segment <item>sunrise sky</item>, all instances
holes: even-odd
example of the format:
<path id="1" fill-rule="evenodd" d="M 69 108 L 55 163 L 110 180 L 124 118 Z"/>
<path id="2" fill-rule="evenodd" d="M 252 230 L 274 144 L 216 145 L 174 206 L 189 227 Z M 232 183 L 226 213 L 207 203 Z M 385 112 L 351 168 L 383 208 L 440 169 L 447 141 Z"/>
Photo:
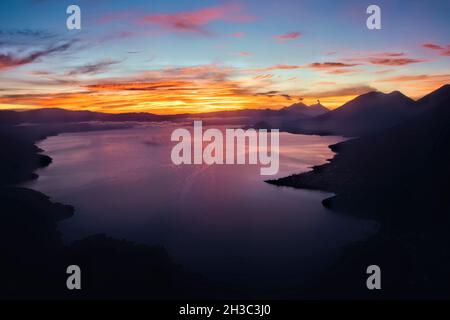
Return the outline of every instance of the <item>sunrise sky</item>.
<path id="1" fill-rule="evenodd" d="M 374 90 L 386 92 L 399 90 L 413 98 L 418 98 L 450 81 L 450 1 L 353 1 L 245 0 L 231 1 L 204 0 L 186 1 L 166 0 L 90 1 L 36 0 L 22 1 L 2 0 L 0 6 L 0 109 L 19 109 L 50 107 L 107 112 L 149 112 L 161 114 L 192 113 L 241 108 L 280 108 L 301 100 L 311 105 L 318 99 L 327 107 L 334 108 L 362 93 Z M 366 6 L 377 3 L 382 8 L 382 30 L 368 30 L 366 26 Z M 66 25 L 66 7 L 74 3 L 81 7 L 82 30 L 67 30 Z"/>

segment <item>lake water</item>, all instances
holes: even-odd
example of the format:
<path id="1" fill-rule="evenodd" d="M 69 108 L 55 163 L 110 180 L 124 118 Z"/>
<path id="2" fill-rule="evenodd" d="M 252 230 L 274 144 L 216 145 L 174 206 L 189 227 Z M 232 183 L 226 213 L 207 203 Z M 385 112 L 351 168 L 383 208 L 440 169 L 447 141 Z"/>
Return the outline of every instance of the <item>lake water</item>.
<path id="1" fill-rule="evenodd" d="M 42 141 L 38 145 L 54 160 L 50 166 L 38 171 L 39 179 L 26 185 L 48 195 L 55 201 L 73 205 L 76 210 L 74 216 L 59 225 L 65 240 L 69 242 L 93 234 L 102 233 L 140 243 L 163 245 L 175 261 L 188 269 L 215 280 L 255 289 L 281 287 L 300 282 L 327 267 L 343 245 L 365 238 L 374 232 L 376 227 L 374 223 L 347 217 L 327 210 L 320 203 L 331 194 L 273 186 L 263 182 L 267 177 L 259 175 L 259 166 L 205 166 L 174 166 L 169 158 L 173 144 L 169 139 L 173 128 L 170 124 L 154 124 L 131 129 L 61 134 Z M 327 137 L 296 135 L 280 133 L 280 169 L 278 177 L 306 171 L 310 166 L 324 163 L 334 155 L 327 146 L 343 140 L 339 137 Z"/>

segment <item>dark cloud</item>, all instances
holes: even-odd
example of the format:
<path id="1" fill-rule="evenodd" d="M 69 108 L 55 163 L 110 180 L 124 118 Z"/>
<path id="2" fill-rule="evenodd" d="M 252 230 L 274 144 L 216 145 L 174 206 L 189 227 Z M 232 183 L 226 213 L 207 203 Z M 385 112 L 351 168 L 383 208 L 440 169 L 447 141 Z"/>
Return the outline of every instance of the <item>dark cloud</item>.
<path id="1" fill-rule="evenodd" d="M 19 36 L 20 37 L 27 37 L 32 38 L 45 39 L 54 38 L 56 35 L 48 31 L 44 30 L 22 29 L 16 29 L 4 30 L 0 29 L 0 37 L 6 36 L 9 37 Z"/>
<path id="2" fill-rule="evenodd" d="M 49 44 L 56 41 L 57 35 L 48 31 L 44 30 L 30 29 L 0 29 L 0 44 L 3 48 L 12 47 L 29 47 L 35 45 Z"/>
<path id="3" fill-rule="evenodd" d="M 6 69 L 17 67 L 34 62 L 40 58 L 54 54 L 54 53 L 63 52 L 67 50 L 72 46 L 73 42 L 67 42 L 65 43 L 56 45 L 49 47 L 45 49 L 38 50 L 24 55 L 9 53 L 0 53 L 0 71 Z"/>
<path id="4" fill-rule="evenodd" d="M 293 97 L 291 95 L 282 93 L 278 91 L 270 91 L 266 92 L 262 92 L 253 94 L 256 96 L 265 96 L 270 97 L 281 96 L 289 100 L 292 100 Z"/>
<path id="5" fill-rule="evenodd" d="M 108 71 L 109 67 L 112 65 L 120 63 L 122 61 L 105 60 L 104 61 L 100 61 L 95 63 L 87 64 L 74 68 L 68 72 L 66 74 L 70 76 L 79 75 L 89 74 L 90 75 L 102 73 Z"/>
<path id="6" fill-rule="evenodd" d="M 310 69 L 311 68 L 318 69 L 329 69 L 342 68 L 346 68 L 351 67 L 358 66 L 358 64 L 352 63 L 332 62 L 329 62 L 317 63 L 318 62 L 309 64 Z"/>
<path id="7" fill-rule="evenodd" d="M 357 72 L 357 70 L 351 68 L 353 67 L 361 65 L 357 63 L 330 62 L 315 62 L 317 63 L 312 63 L 307 66 L 308 67 L 317 70 L 322 70 L 330 74 L 345 74 Z"/>

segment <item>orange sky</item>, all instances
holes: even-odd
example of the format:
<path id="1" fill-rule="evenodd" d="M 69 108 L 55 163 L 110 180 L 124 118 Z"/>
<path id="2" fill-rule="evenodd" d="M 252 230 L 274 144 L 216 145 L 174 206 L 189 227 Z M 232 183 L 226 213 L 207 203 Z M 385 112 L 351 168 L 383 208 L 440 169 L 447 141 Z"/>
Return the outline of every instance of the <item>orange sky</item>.
<path id="1" fill-rule="evenodd" d="M 292 104 L 302 100 L 298 96 L 289 96 L 270 93 L 255 94 L 246 89 L 239 88 L 235 82 L 206 83 L 163 81 L 156 83 L 107 84 L 90 86 L 79 92 L 31 94 L 0 97 L 0 109 L 61 108 L 74 110 L 87 109 L 94 111 L 113 113 L 134 112 L 149 112 L 159 114 L 197 113 L 226 110 L 264 108 L 278 109 Z M 353 99 L 355 95 L 325 97 L 321 99 L 322 103 L 331 108 L 340 106 L 347 101 Z M 315 104 L 320 97 L 307 97 L 302 101 L 308 104 Z"/>
<path id="2" fill-rule="evenodd" d="M 102 2 L 91 8 L 81 31 L 67 31 L 59 8 L 54 2 L 40 1 L 32 9 L 15 9 L 13 20 L 5 9 L 1 13 L 5 14 L 0 32 L 0 109 L 61 108 L 76 110 L 88 110 L 111 113 L 146 112 L 161 114 L 198 113 L 226 110 L 264 108 L 277 109 L 302 101 L 307 104 L 316 104 L 317 100 L 330 109 L 336 108 L 359 95 L 376 90 L 387 92 L 398 90 L 415 100 L 450 81 L 449 63 L 450 53 L 448 18 L 445 14 L 448 4 L 443 0 L 441 9 L 423 4 L 404 8 L 403 19 L 394 19 L 397 12 L 386 2 L 384 19 L 393 23 L 380 30 L 368 30 L 365 23 L 366 6 L 357 1 L 344 2 L 325 1 L 326 6 L 335 8 L 323 14 L 324 5 L 317 1 L 293 1 L 283 4 L 253 0 L 226 2 L 207 0 L 201 3 L 182 1 L 177 2 L 157 1 L 149 5 L 133 5 L 133 1 L 117 1 L 115 7 Z M 419 14 L 428 27 L 420 33 L 405 37 L 405 33 L 417 20 L 415 14 Z M 357 16 L 347 16 L 348 12 L 358 12 Z"/>

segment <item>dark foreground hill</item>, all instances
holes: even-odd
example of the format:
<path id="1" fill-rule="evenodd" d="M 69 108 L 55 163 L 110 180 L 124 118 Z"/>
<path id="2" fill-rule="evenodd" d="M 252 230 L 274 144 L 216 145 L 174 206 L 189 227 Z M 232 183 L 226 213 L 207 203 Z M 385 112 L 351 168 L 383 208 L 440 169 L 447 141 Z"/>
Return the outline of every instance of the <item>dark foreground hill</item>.
<path id="1" fill-rule="evenodd" d="M 331 147 L 337 154 L 329 164 L 316 167 L 311 172 L 267 182 L 279 186 L 324 190 L 336 193 L 334 197 L 324 200 L 324 205 L 329 208 L 362 217 L 375 219 L 380 222 L 380 232 L 366 243 L 357 245 L 347 251 L 336 267 L 336 272 L 342 272 L 341 277 L 335 274 L 331 283 L 336 287 L 345 284 L 336 280 L 345 275 L 356 277 L 365 265 L 380 264 L 386 275 L 384 294 L 389 293 L 394 297 L 450 297 L 450 235 L 448 231 L 450 227 L 450 85 L 446 85 L 418 101 L 416 107 L 428 109 L 425 112 L 407 121 L 384 132 L 338 144 Z M 347 285 L 348 294 L 356 292 L 368 294 L 364 286 L 352 288 Z M 359 274 L 362 282 L 364 275 Z"/>
<path id="2" fill-rule="evenodd" d="M 207 280 L 188 271 L 173 261 L 162 247 L 139 245 L 127 241 L 114 239 L 104 235 L 94 235 L 69 245 L 63 244 L 57 223 L 76 214 L 71 206 L 53 202 L 45 195 L 36 191 L 10 185 L 38 177 L 33 171 L 50 163 L 51 159 L 47 156 L 40 154 L 41 150 L 34 145 L 37 140 L 58 132 L 92 130 L 99 129 L 89 125 L 66 125 L 58 126 L 0 127 L 0 145 L 2 149 L 0 156 L 0 271 L 2 278 L 0 289 L 0 299 L 93 299 L 121 298 L 158 299 L 209 298 L 234 295 L 230 290 L 214 286 Z M 72 264 L 80 266 L 82 273 L 82 291 L 69 291 L 66 286 L 66 268 Z"/>

